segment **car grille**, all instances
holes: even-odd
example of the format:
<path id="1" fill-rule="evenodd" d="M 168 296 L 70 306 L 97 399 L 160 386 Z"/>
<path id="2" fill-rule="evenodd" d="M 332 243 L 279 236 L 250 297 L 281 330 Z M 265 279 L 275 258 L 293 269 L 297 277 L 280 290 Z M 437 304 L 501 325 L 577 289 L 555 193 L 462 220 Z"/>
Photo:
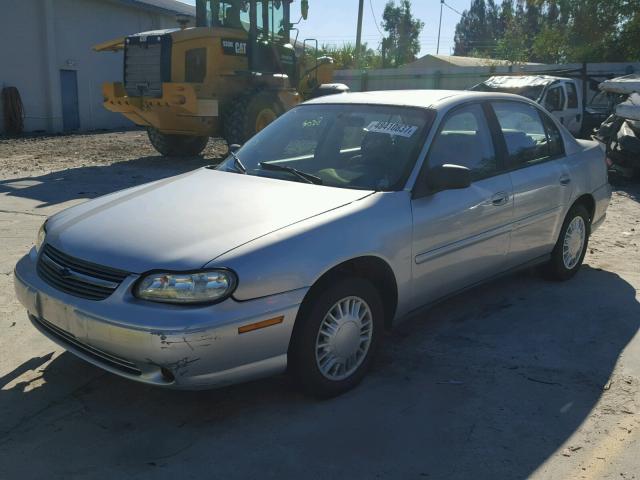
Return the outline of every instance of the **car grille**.
<path id="1" fill-rule="evenodd" d="M 76 349 L 100 363 L 104 364 L 127 374 L 140 375 L 142 374 L 141 370 L 133 363 L 127 360 L 108 353 L 80 341 L 73 335 L 58 327 L 45 319 L 31 316 L 32 320 L 43 329 L 62 343 L 67 346 Z"/>
<path id="2" fill-rule="evenodd" d="M 143 96 L 157 98 L 162 97 L 162 82 L 170 82 L 170 66 L 171 36 L 134 36 L 126 38 L 125 51 L 124 78 L 124 85 L 128 96 L 133 97 Z"/>
<path id="3" fill-rule="evenodd" d="M 71 295 L 92 300 L 103 300 L 113 293 L 130 273 L 84 261 L 70 256 L 45 243 L 37 263 L 37 271 L 41 278 L 55 288 Z"/>

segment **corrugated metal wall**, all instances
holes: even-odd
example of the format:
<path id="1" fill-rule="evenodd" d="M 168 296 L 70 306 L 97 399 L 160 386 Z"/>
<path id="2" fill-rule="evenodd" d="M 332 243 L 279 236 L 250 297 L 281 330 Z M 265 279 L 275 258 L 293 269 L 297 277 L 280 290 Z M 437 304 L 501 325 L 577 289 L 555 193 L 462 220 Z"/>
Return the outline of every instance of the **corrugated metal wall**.
<path id="1" fill-rule="evenodd" d="M 335 81 L 346 84 L 354 91 L 363 91 L 407 89 L 450 89 L 457 90 L 466 89 L 483 81 L 492 75 L 545 73 L 560 76 L 572 76 L 580 80 L 583 64 L 564 64 L 557 65 L 497 66 L 475 67 L 425 68 L 418 69 L 402 68 L 361 71 L 357 70 L 339 70 L 335 72 Z M 587 65 L 587 75 L 594 77 L 605 76 L 618 76 L 636 72 L 640 72 L 640 63 L 592 63 Z"/>

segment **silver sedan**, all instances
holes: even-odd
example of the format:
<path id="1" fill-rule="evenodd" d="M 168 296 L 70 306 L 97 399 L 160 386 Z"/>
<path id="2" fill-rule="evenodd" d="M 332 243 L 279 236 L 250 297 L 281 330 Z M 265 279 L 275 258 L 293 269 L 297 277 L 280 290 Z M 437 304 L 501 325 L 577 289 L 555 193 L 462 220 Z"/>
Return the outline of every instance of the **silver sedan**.
<path id="1" fill-rule="evenodd" d="M 604 155 L 594 142 L 576 140 L 541 107 L 521 97 L 503 94 L 422 90 L 344 94 L 316 99 L 289 111 L 231 154 L 223 163 L 98 198 L 54 215 L 41 227 L 35 247 L 15 266 L 15 289 L 33 324 L 45 335 L 83 359 L 116 374 L 145 383 L 176 388 L 208 388 L 290 371 L 306 390 L 320 396 L 338 395 L 357 384 L 364 376 L 384 332 L 410 312 L 486 280 L 524 266 L 543 264 L 548 275 L 562 281 L 574 276 L 583 261 L 590 233 L 603 222 L 610 196 Z"/>

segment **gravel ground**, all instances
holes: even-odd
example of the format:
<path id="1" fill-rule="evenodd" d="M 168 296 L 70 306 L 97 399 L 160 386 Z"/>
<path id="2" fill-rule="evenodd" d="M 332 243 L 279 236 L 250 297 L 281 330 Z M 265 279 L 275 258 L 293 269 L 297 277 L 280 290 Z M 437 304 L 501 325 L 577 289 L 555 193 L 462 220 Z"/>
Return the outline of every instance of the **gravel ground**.
<path id="1" fill-rule="evenodd" d="M 0 138 L 0 175 L 20 175 L 27 173 L 43 172 L 96 165 L 109 165 L 119 162 L 142 158 L 155 159 L 161 158 L 151 145 L 145 131 L 134 130 L 119 132 L 92 133 L 77 135 L 37 136 L 14 139 Z M 227 152 L 226 142 L 211 140 L 203 153 L 203 158 L 211 163 L 219 161 Z"/>
<path id="2" fill-rule="evenodd" d="M 166 159 L 157 155 L 140 131 L 0 140 L 0 478 L 197 478 L 205 476 L 212 478 L 473 478 L 632 479 L 640 476 L 640 338 L 637 334 L 640 323 L 640 185 L 614 178 L 614 194 L 606 222 L 592 237 L 584 268 L 572 281 L 560 284 L 543 281 L 535 271 L 528 271 L 482 286 L 418 314 L 390 333 L 371 374 L 358 389 L 332 401 L 318 402 L 300 395 L 284 376 L 209 392 L 172 392 L 128 382 L 84 363 L 36 333 L 13 294 L 12 266 L 30 247 L 42 219 L 66 207 L 106 193 L 217 162 L 227 149 L 222 143 L 211 142 L 203 158 Z"/>

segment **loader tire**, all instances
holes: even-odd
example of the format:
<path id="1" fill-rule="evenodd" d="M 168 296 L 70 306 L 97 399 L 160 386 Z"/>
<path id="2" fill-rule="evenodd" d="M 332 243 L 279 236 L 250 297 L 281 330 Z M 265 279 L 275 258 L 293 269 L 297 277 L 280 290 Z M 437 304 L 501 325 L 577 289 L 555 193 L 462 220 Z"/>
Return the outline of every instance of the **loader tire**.
<path id="1" fill-rule="evenodd" d="M 274 94 L 263 91 L 258 91 L 243 95 L 237 98 L 228 108 L 223 120 L 223 131 L 225 138 L 229 145 L 236 144 L 243 144 L 256 133 L 265 127 L 284 112 Z"/>
<path id="2" fill-rule="evenodd" d="M 148 128 L 147 131 L 149 139 L 155 149 L 164 156 L 172 157 L 187 156 L 197 156 L 202 152 L 208 143 L 209 137 L 203 136 L 176 135 L 172 134 L 164 134 L 153 128 Z"/>

